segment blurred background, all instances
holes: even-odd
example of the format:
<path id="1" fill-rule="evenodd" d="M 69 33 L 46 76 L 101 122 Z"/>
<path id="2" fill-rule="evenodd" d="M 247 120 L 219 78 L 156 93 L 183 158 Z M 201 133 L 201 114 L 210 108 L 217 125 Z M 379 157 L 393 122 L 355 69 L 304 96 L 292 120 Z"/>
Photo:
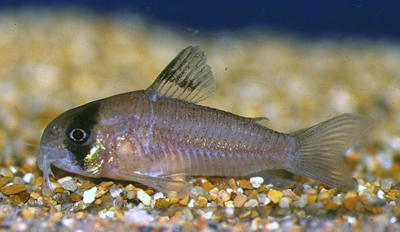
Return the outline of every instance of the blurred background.
<path id="1" fill-rule="evenodd" d="M 400 31 L 400 4 L 396 1 L 336 1 L 332 2 L 310 1 L 305 2 L 289 1 L 252 1 L 248 3 L 237 1 L 203 1 L 199 2 L 177 1 L 105 1 L 52 1 L 48 0 L 28 1 L 17 1 L 7 0 L 0 3 L 0 120 L 0 148 L 2 161 L 19 163 L 26 158 L 33 164 L 32 155 L 36 150 L 42 131 L 49 121 L 63 111 L 87 102 L 123 92 L 146 88 L 173 57 L 187 45 L 198 44 L 204 49 L 217 81 L 217 93 L 203 104 L 250 117 L 265 116 L 272 120 L 267 125 L 276 130 L 286 132 L 309 126 L 341 113 L 348 112 L 369 115 L 377 121 L 376 125 L 363 141 L 371 149 L 387 151 L 378 163 L 390 167 L 391 158 L 400 148 L 400 51 L 399 47 Z"/>

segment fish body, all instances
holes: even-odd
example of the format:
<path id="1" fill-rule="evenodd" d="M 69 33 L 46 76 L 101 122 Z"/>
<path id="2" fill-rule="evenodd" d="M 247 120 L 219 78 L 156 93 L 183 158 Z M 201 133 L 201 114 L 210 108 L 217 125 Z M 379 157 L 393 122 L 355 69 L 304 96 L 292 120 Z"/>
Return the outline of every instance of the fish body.
<path id="1" fill-rule="evenodd" d="M 318 180 L 330 186 L 348 190 L 354 188 L 354 181 L 344 164 L 342 155 L 355 139 L 368 129 L 372 123 L 368 117 L 348 114 L 341 115 L 309 128 L 292 133 L 284 134 L 270 129 L 260 123 L 263 118 L 248 118 L 220 110 L 195 104 L 210 94 L 213 88 L 213 79 L 211 69 L 206 63 L 204 53 L 197 47 L 188 47 L 181 52 L 164 70 L 148 89 L 121 94 L 92 102 L 65 112 L 52 121 L 45 130 L 42 136 L 40 148 L 37 155 L 39 168 L 43 171 L 44 181 L 49 186 L 50 165 L 81 175 L 93 177 L 103 177 L 140 182 L 165 192 L 179 191 L 188 186 L 186 181 L 173 178 L 179 176 L 245 176 L 274 169 L 283 170 Z"/>

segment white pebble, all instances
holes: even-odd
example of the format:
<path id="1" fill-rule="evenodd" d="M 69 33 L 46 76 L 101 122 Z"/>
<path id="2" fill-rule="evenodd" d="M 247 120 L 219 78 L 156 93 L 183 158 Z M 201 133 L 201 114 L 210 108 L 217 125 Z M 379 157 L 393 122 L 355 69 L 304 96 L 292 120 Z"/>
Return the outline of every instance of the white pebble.
<path id="1" fill-rule="evenodd" d="M 259 194 L 258 194 L 257 198 L 258 202 L 264 205 L 268 205 L 271 201 L 266 195 L 267 194 L 261 193 Z"/>
<path id="2" fill-rule="evenodd" d="M 300 208 L 304 208 L 306 206 L 308 198 L 308 195 L 306 194 L 302 194 L 299 198 L 297 202 L 297 206 Z"/>
<path id="3" fill-rule="evenodd" d="M 144 205 L 149 206 L 151 203 L 151 198 L 147 193 L 142 190 L 139 190 L 137 193 L 137 197 Z"/>
<path id="4" fill-rule="evenodd" d="M 120 196 L 120 194 L 122 191 L 122 189 L 118 188 L 114 188 L 110 189 L 110 196 L 111 194 L 112 198 L 117 198 L 115 197 Z"/>
<path id="5" fill-rule="evenodd" d="M 195 200 L 191 199 L 188 204 L 187 207 L 192 208 L 194 207 L 194 201 Z"/>
<path id="6" fill-rule="evenodd" d="M 359 184 L 358 187 L 358 192 L 362 192 L 363 190 L 368 189 L 363 185 Z"/>
<path id="7" fill-rule="evenodd" d="M 353 217 L 349 217 L 348 216 L 347 221 L 349 224 L 354 224 L 356 221 L 357 220 Z"/>
<path id="8" fill-rule="evenodd" d="M 9 169 L 14 175 L 18 170 L 13 166 L 10 166 Z"/>
<path id="9" fill-rule="evenodd" d="M 226 207 L 225 210 L 225 214 L 228 215 L 233 215 L 235 210 L 235 208 L 233 207 Z"/>
<path id="10" fill-rule="evenodd" d="M 268 226 L 266 226 L 268 230 L 278 230 L 279 228 L 279 223 L 277 222 L 273 222 L 268 224 L 266 225 Z"/>
<path id="11" fill-rule="evenodd" d="M 290 207 L 290 203 L 293 201 L 289 198 L 287 197 L 282 197 L 279 203 L 279 206 L 282 208 L 288 208 Z"/>
<path id="12" fill-rule="evenodd" d="M 258 206 L 258 204 L 257 200 L 253 199 L 251 199 L 245 203 L 244 206 L 244 207 L 249 208 L 253 208 L 257 206 Z"/>
<path id="13" fill-rule="evenodd" d="M 377 192 L 376 196 L 381 199 L 384 199 L 384 195 L 385 195 L 383 191 L 379 189 Z"/>
<path id="14" fill-rule="evenodd" d="M 162 192 L 158 192 L 153 195 L 153 199 L 156 200 L 162 198 L 164 198 L 164 196 Z"/>
<path id="15" fill-rule="evenodd" d="M 93 202 L 94 202 L 95 198 L 96 190 L 97 192 L 97 187 L 92 187 L 92 188 L 88 190 L 83 193 L 83 201 L 84 203 L 89 204 Z"/>
<path id="16" fill-rule="evenodd" d="M 264 182 L 264 179 L 261 177 L 251 177 L 250 180 L 250 182 L 253 188 L 257 188 L 261 186 Z"/>
<path id="17" fill-rule="evenodd" d="M 26 183 L 30 183 L 32 179 L 34 176 L 32 173 L 28 173 L 24 175 L 23 179 Z"/>

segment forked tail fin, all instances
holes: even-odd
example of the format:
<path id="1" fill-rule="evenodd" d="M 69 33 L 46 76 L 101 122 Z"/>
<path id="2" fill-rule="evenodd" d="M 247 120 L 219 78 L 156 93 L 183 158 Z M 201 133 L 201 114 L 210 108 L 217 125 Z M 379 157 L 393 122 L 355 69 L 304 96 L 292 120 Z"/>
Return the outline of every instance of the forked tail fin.
<path id="1" fill-rule="evenodd" d="M 289 161 L 285 169 L 296 174 L 317 180 L 326 185 L 347 191 L 354 189 L 356 183 L 353 179 L 351 174 L 345 164 L 343 155 L 352 143 L 373 125 L 373 120 L 365 116 L 349 114 L 342 114 L 326 121 L 305 129 L 292 133 L 295 138 L 296 147 L 294 152 L 288 155 Z"/>

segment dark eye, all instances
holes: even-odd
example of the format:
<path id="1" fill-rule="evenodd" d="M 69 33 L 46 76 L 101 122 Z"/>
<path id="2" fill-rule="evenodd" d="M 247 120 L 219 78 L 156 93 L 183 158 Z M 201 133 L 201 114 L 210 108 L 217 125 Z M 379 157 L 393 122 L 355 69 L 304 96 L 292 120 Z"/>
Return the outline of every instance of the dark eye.
<path id="1" fill-rule="evenodd" d="M 86 142 L 88 138 L 89 133 L 84 130 L 85 129 L 79 128 L 73 128 L 68 134 L 69 139 L 73 142 L 78 144 L 82 144 Z"/>

